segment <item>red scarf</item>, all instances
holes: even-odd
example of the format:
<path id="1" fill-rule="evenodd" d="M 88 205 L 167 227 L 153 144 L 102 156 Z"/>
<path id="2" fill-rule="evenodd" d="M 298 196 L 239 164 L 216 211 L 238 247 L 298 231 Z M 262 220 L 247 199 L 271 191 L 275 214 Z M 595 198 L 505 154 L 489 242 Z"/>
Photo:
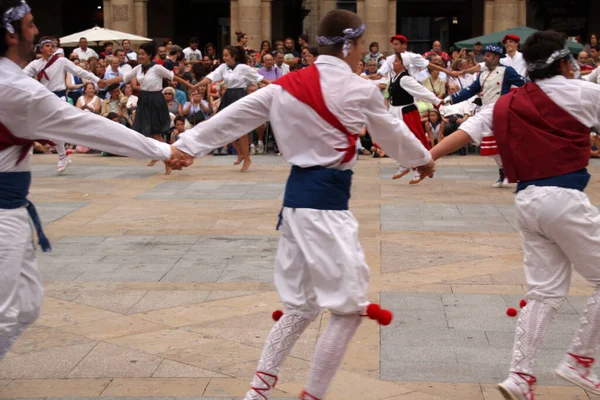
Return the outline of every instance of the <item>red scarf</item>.
<path id="1" fill-rule="evenodd" d="M 22 146 L 21 154 L 15 165 L 19 164 L 26 156 L 29 151 L 33 145 L 34 141 L 38 142 L 42 144 L 46 144 L 55 145 L 53 142 L 46 140 L 32 140 L 21 138 L 14 136 L 10 130 L 6 126 L 0 122 L 0 152 L 10 147 L 15 146 Z"/>
<path id="2" fill-rule="evenodd" d="M 350 133 L 337 117 L 328 109 L 324 99 L 320 83 L 320 76 L 317 68 L 314 64 L 297 72 L 287 74 L 273 82 L 283 88 L 299 101 L 307 105 L 311 108 L 324 120 L 332 126 L 345 134 L 348 138 L 349 142 L 349 146 L 344 148 L 336 148 L 336 150 L 345 153 L 342 163 L 346 163 L 352 160 L 356 155 L 356 140 L 358 135 Z"/>
<path id="3" fill-rule="evenodd" d="M 58 60 L 59 56 L 58 54 L 54 54 L 48 61 L 41 71 L 37 74 L 37 78 L 36 78 L 39 82 L 43 78 L 47 79 L 45 80 L 50 80 L 49 76 L 47 75 L 46 70 L 50 67 Z"/>

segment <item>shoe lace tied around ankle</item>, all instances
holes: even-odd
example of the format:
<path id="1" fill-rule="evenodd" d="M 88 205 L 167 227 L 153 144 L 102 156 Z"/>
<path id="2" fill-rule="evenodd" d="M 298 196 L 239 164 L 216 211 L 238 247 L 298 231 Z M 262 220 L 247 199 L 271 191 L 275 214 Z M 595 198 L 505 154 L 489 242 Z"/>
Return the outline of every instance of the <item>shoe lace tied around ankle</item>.
<path id="1" fill-rule="evenodd" d="M 567 353 L 574 358 L 576 362 L 585 368 L 591 368 L 595 361 L 595 359 L 591 357 L 589 357 L 579 356 L 571 353 Z"/>
<path id="2" fill-rule="evenodd" d="M 251 389 L 253 390 L 260 396 L 265 400 L 268 400 L 268 397 L 262 392 L 267 392 L 274 388 L 277 382 L 278 378 L 276 375 L 269 374 L 265 372 L 259 371 L 257 371 L 256 375 L 261 382 L 267 387 L 263 388 L 259 388 L 252 386 Z M 266 377 L 275 379 L 274 380 L 272 386 L 267 382 Z"/>
<path id="3" fill-rule="evenodd" d="M 519 372 L 515 372 L 516 376 L 517 375 L 526 382 L 527 382 L 530 388 L 531 391 L 533 387 L 537 380 L 536 377 L 528 374 Z"/>

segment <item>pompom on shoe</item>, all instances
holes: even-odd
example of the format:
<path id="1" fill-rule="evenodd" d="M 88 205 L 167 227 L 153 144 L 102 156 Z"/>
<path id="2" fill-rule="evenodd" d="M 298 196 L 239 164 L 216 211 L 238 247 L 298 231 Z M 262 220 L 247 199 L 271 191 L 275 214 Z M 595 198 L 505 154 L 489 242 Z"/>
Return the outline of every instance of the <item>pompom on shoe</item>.
<path id="1" fill-rule="evenodd" d="M 527 301 L 524 299 L 523 298 L 520 302 L 520 308 L 524 308 L 527 304 Z"/>
<path id="2" fill-rule="evenodd" d="M 279 321 L 284 314 L 282 310 L 275 310 L 272 314 L 272 318 L 275 322 Z"/>
<path id="3" fill-rule="evenodd" d="M 518 313 L 516 309 L 511 307 L 512 308 L 508 308 L 506 312 L 507 316 L 512 317 L 513 317 L 517 316 L 517 312 Z"/>
<path id="4" fill-rule="evenodd" d="M 392 322 L 393 318 L 393 314 L 390 310 L 383 309 L 377 304 L 369 304 L 366 310 L 366 316 L 373 320 L 376 320 L 380 325 L 387 326 Z"/>

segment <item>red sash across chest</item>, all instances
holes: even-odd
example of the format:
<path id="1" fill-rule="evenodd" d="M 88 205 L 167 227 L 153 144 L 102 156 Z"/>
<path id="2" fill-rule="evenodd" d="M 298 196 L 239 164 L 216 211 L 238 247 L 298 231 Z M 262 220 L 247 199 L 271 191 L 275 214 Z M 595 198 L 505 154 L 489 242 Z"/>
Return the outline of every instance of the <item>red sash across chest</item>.
<path id="1" fill-rule="evenodd" d="M 35 141 L 36 141 L 42 144 L 56 145 L 52 142 L 47 140 L 40 139 L 40 140 L 33 140 L 25 139 L 14 136 L 10 130 L 6 126 L 0 122 L 0 152 L 10 147 L 15 146 L 21 146 L 22 148 L 20 155 L 15 165 L 19 164 L 26 156 L 29 151 L 33 145 Z"/>

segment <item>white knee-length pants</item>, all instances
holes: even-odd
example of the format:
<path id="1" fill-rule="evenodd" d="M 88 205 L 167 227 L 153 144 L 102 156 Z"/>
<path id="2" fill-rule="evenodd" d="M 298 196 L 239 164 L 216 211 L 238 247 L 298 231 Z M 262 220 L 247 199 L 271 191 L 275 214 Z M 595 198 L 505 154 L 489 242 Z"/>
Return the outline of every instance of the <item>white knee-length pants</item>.
<path id="1" fill-rule="evenodd" d="M 370 271 L 367 265 L 363 251 L 358 238 L 358 223 L 350 211 L 338 211 L 294 208 L 284 208 L 282 212 L 283 219 L 280 229 L 281 235 L 276 256 L 274 282 L 287 312 L 312 318 L 316 316 L 322 308 L 327 308 L 334 313 L 341 314 L 362 313 L 368 304 L 367 293 Z"/>
<path id="2" fill-rule="evenodd" d="M 32 240 L 32 230 L 29 216 L 25 207 L 10 210 L 0 208 L 0 338 L 18 335 L 22 328 L 33 323 L 39 315 L 43 296 L 43 284 L 37 265 L 34 246 Z"/>
<path id="3" fill-rule="evenodd" d="M 555 187 L 541 187 L 531 186 L 517 193 L 515 198 L 517 219 L 521 232 L 525 257 L 524 262 L 526 279 L 529 287 L 528 298 L 545 301 L 557 309 L 568 293 L 571 279 L 571 264 L 575 267 L 576 271 L 586 279 L 596 285 L 600 284 L 600 212 L 590 203 L 586 194 L 580 191 Z"/>

